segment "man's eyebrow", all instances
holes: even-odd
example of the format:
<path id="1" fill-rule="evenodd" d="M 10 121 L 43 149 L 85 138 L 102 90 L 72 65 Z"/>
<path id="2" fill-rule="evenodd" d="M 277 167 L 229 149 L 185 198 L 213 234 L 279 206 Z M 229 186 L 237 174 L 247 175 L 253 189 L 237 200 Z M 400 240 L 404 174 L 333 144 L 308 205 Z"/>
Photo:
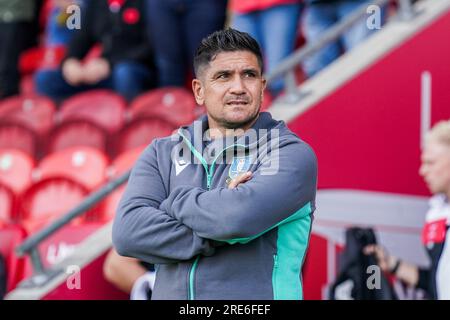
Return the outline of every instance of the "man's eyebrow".
<path id="1" fill-rule="evenodd" d="M 230 73 L 233 71 L 229 69 L 220 69 L 222 70 L 217 70 L 216 73 L 215 71 L 213 75 L 217 75 L 225 73 Z"/>
<path id="2" fill-rule="evenodd" d="M 234 70 L 228 69 L 222 69 L 215 72 L 212 77 L 215 77 L 222 74 L 230 74 L 234 72 Z M 246 68 L 241 71 L 243 73 L 253 73 L 257 75 L 261 74 L 257 68 L 248 67 L 250 68 Z"/>
<path id="3" fill-rule="evenodd" d="M 251 72 L 257 74 L 259 74 L 260 73 L 258 69 L 254 68 L 245 68 L 243 71 L 243 73 L 246 73 Z"/>

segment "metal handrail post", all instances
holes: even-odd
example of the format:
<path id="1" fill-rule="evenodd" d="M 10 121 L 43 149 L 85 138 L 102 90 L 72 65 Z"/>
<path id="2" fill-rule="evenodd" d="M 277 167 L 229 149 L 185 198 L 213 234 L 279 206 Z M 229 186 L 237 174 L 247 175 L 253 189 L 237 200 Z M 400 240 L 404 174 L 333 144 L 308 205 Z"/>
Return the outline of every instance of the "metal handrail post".
<path id="1" fill-rule="evenodd" d="M 18 256 L 23 256 L 28 253 L 31 257 L 31 260 L 35 274 L 44 274 L 46 271 L 41 259 L 37 246 L 51 235 L 63 227 L 73 219 L 81 215 L 101 201 L 121 185 L 127 181 L 131 171 L 130 170 L 97 191 L 87 197 L 84 201 L 47 227 L 33 235 L 29 237 L 20 245 L 16 249 Z"/>

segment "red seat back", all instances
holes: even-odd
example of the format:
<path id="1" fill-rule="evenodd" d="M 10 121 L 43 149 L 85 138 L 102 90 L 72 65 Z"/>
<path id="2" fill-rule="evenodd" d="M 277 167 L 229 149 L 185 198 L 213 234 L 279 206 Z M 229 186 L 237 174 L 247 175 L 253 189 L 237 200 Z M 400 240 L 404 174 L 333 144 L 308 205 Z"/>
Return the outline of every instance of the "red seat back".
<path id="1" fill-rule="evenodd" d="M 129 123 L 122 131 L 116 143 L 116 150 L 119 154 L 129 150 L 148 145 L 154 138 L 163 137 L 171 135 L 176 128 L 174 125 L 164 120 L 157 118 L 152 118 L 147 118 L 137 119 Z"/>
<path id="2" fill-rule="evenodd" d="M 30 95 L 23 95 L 19 96 L 15 96 L 7 99 L 0 103 L 0 119 L 8 122 L 25 126 L 40 136 L 45 136 L 53 126 L 54 121 L 55 107 L 54 103 L 48 98 L 40 96 Z"/>
<path id="3" fill-rule="evenodd" d="M 73 147 L 67 149 L 52 153 L 42 159 L 37 168 L 37 174 L 40 178 L 59 177 L 66 177 L 81 184 L 88 190 L 93 190 L 105 182 L 106 176 L 106 171 L 109 161 L 107 157 L 103 153 L 96 149 L 88 147 Z"/>
<path id="4" fill-rule="evenodd" d="M 21 151 L 12 149 L 0 149 L 0 182 L 8 186 L 15 194 L 19 194 L 23 192 L 32 182 L 32 172 L 34 168 L 35 164 L 34 160 L 27 154 Z"/>
<path id="5" fill-rule="evenodd" d="M 0 120 L 0 149 L 16 149 L 28 154 L 33 157 L 37 155 L 38 151 L 38 137 L 32 130 L 21 124 L 16 124 Z"/>
<path id="6" fill-rule="evenodd" d="M 14 218 L 15 202 L 15 198 L 13 193 L 11 189 L 8 187 L 0 183 L 0 226 L 6 223 L 10 223 Z"/>
<path id="7" fill-rule="evenodd" d="M 41 180 L 33 185 L 25 191 L 21 198 L 21 212 L 20 219 L 21 223 L 28 232 L 34 232 L 40 229 L 52 221 L 62 216 L 82 202 L 84 198 L 88 195 L 87 189 L 79 183 L 64 177 L 57 178 L 55 177 Z"/>
<path id="8" fill-rule="evenodd" d="M 83 120 L 71 120 L 73 121 L 68 121 L 56 127 L 53 131 L 49 139 L 47 146 L 47 151 L 50 153 L 66 149 L 77 146 L 83 146 L 95 148 L 104 152 L 108 151 L 108 136 L 106 131 L 91 121 Z"/>
<path id="9" fill-rule="evenodd" d="M 123 153 L 116 158 L 110 168 L 110 175 L 111 179 L 117 178 L 124 173 L 132 168 L 136 161 L 144 150 L 144 146 L 142 146 Z M 113 192 L 106 198 L 102 207 L 102 212 L 101 221 L 107 222 L 114 218 L 117 208 L 119 202 L 122 196 L 126 186 L 126 183 Z"/>
<path id="10" fill-rule="evenodd" d="M 131 169 L 139 157 L 145 149 L 145 144 L 136 148 L 126 151 L 115 158 L 111 166 L 110 176 L 114 178 L 118 177 L 122 174 Z"/>
<path id="11" fill-rule="evenodd" d="M 85 120 L 95 124 L 110 134 L 119 131 L 124 124 L 126 103 L 122 97 L 112 91 L 106 90 L 93 90 L 78 94 L 64 101 L 58 114 L 58 122 L 62 123 L 73 120 Z"/>
<path id="12" fill-rule="evenodd" d="M 196 103 L 192 93 L 183 88 L 173 87 L 166 87 L 153 90 L 138 97 L 130 104 L 130 117 L 132 120 L 142 117 L 157 117 L 172 123 L 177 127 L 189 124 L 196 119 L 197 115 Z"/>
<path id="13" fill-rule="evenodd" d="M 118 206 L 119 203 L 122 197 L 126 187 L 126 185 L 123 185 L 117 189 L 106 198 L 102 207 L 102 212 L 99 221 L 105 223 L 114 219 Z"/>

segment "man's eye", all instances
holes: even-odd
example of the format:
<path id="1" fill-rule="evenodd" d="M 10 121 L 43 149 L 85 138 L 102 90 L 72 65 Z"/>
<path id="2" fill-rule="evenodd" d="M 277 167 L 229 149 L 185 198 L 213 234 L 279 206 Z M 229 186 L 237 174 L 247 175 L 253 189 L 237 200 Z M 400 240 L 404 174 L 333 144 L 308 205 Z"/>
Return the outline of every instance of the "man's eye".
<path id="1" fill-rule="evenodd" d="M 246 74 L 245 72 L 245 77 L 249 78 L 253 78 L 256 77 L 256 74 L 252 72 L 247 72 Z"/>
<path id="2" fill-rule="evenodd" d="M 227 79 L 228 78 L 228 74 L 221 74 L 216 78 L 221 79 Z"/>

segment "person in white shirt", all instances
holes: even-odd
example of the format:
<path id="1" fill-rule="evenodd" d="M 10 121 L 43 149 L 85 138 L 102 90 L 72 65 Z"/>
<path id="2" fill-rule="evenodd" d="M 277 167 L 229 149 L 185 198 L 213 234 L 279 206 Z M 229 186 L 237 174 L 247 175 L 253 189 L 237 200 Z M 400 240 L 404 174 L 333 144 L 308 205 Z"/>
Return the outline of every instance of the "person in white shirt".
<path id="1" fill-rule="evenodd" d="M 430 201 L 430 208 L 427 213 L 422 235 L 422 240 L 428 252 L 431 262 L 430 268 L 424 269 L 401 260 L 397 257 L 391 255 L 379 245 L 365 247 L 365 254 L 375 254 L 382 270 L 389 272 L 408 285 L 423 289 L 427 292 L 430 299 L 450 300 L 450 238 L 449 234 L 450 216 L 450 119 L 436 124 L 427 135 L 421 157 L 422 162 L 419 173 L 423 178 L 433 196 Z"/>

